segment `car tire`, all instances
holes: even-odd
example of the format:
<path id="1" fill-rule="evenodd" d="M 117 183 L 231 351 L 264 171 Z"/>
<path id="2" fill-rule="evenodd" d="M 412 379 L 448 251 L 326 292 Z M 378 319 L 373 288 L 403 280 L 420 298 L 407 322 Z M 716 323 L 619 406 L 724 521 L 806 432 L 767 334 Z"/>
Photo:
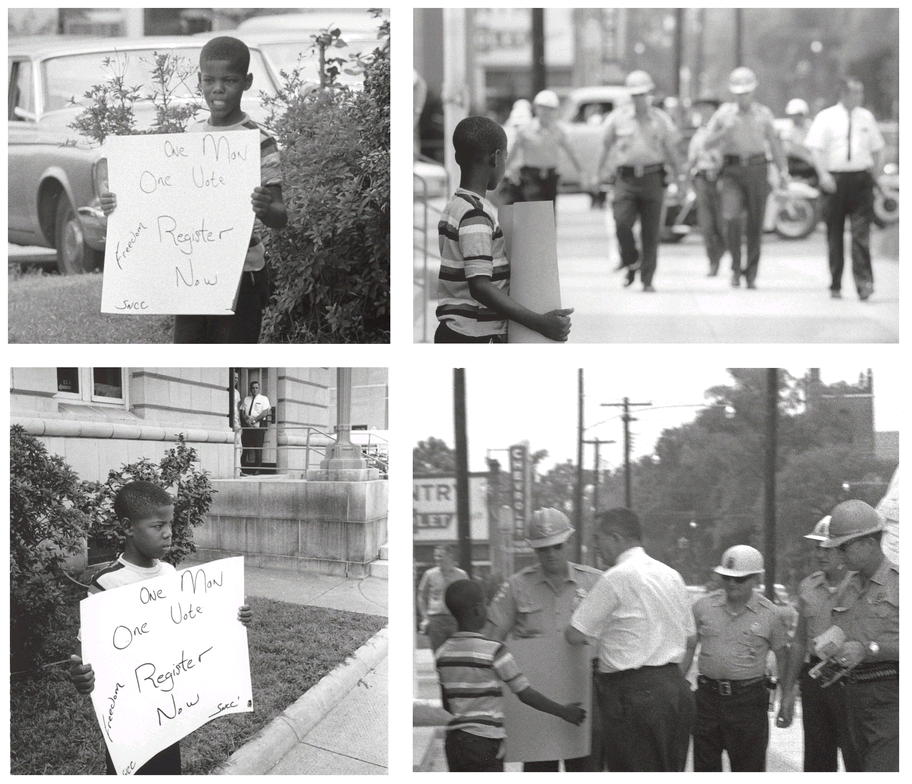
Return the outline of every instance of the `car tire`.
<path id="1" fill-rule="evenodd" d="M 806 238 L 814 231 L 820 219 L 819 209 L 816 203 L 810 200 L 801 198 L 794 198 L 786 205 L 777 204 L 774 231 L 781 238 L 791 240 L 798 240 Z"/>
<path id="2" fill-rule="evenodd" d="M 81 274 L 94 271 L 103 265 L 104 253 L 97 251 L 86 245 L 82 225 L 75 210 L 66 195 L 62 194 L 58 202 L 55 220 L 55 231 L 54 235 L 58 270 L 61 275 Z"/>

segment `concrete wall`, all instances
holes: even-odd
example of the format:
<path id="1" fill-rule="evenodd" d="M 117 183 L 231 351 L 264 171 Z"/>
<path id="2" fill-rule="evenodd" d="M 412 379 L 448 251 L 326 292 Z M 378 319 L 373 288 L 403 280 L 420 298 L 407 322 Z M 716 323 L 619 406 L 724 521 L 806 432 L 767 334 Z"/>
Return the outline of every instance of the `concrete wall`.
<path id="1" fill-rule="evenodd" d="M 241 480 L 215 480 L 213 485 L 217 492 L 206 523 L 193 531 L 201 559 L 211 559 L 245 554 L 250 564 L 296 571 L 319 571 L 324 573 L 359 577 L 368 575 L 368 564 L 378 558 L 380 545 L 387 540 L 388 482 L 381 480 L 354 482 L 291 481 L 277 478 L 259 481 Z"/>

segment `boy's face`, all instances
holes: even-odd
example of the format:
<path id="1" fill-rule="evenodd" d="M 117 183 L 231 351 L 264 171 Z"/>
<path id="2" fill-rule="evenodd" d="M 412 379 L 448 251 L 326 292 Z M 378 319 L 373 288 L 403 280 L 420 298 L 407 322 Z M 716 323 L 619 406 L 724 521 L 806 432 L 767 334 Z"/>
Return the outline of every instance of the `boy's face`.
<path id="1" fill-rule="evenodd" d="M 126 560 L 140 566 L 152 566 L 155 559 L 160 559 L 170 550 L 172 531 L 173 505 L 164 505 L 149 513 L 137 516 L 133 519 L 125 518 L 123 524 L 126 539 L 124 556 Z"/>
<path id="2" fill-rule="evenodd" d="M 243 118 L 243 112 L 240 105 L 243 92 L 249 89 L 252 83 L 252 74 L 241 74 L 234 64 L 226 60 L 209 60 L 200 63 L 199 86 L 211 114 L 210 124 L 216 126 L 225 126 L 235 124 Z"/>

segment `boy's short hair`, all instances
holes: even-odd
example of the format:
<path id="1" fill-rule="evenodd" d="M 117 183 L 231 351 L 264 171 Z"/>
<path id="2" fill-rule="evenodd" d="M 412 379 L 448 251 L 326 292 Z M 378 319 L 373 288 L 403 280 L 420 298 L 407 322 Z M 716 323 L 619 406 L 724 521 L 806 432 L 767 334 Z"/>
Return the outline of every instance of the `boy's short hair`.
<path id="1" fill-rule="evenodd" d="M 209 40 L 203 47 L 200 53 L 200 67 L 206 62 L 215 60 L 222 61 L 229 61 L 232 67 L 245 76 L 248 74 L 250 61 L 250 51 L 246 44 L 237 38 L 226 36 L 221 36 Z"/>
<path id="2" fill-rule="evenodd" d="M 174 500 L 171 495 L 160 486 L 148 481 L 138 480 L 125 484 L 117 493 L 114 500 L 114 510 L 118 521 L 128 518 L 133 520 L 153 512 L 163 506 L 173 506 Z"/>
<path id="3" fill-rule="evenodd" d="M 444 598 L 447 609 L 458 621 L 467 617 L 470 613 L 471 609 L 479 603 L 484 603 L 484 593 L 480 584 L 471 579 L 463 579 L 452 582 L 446 589 Z"/>
<path id="4" fill-rule="evenodd" d="M 470 116 L 460 121 L 455 128 L 453 135 L 453 144 L 457 163 L 461 166 L 466 166 L 484 161 L 497 150 L 505 150 L 507 146 L 507 137 L 505 131 L 498 123 L 484 116 Z"/>

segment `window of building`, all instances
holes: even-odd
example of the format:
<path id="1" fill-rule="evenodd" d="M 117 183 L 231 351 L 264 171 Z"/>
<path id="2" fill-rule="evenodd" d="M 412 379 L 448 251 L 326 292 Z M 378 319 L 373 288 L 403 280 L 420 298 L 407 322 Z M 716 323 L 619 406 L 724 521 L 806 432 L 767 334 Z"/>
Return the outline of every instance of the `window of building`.
<path id="1" fill-rule="evenodd" d="M 124 368 L 57 368 L 57 394 L 60 398 L 89 403 L 108 403 L 122 405 L 126 399 Z"/>

